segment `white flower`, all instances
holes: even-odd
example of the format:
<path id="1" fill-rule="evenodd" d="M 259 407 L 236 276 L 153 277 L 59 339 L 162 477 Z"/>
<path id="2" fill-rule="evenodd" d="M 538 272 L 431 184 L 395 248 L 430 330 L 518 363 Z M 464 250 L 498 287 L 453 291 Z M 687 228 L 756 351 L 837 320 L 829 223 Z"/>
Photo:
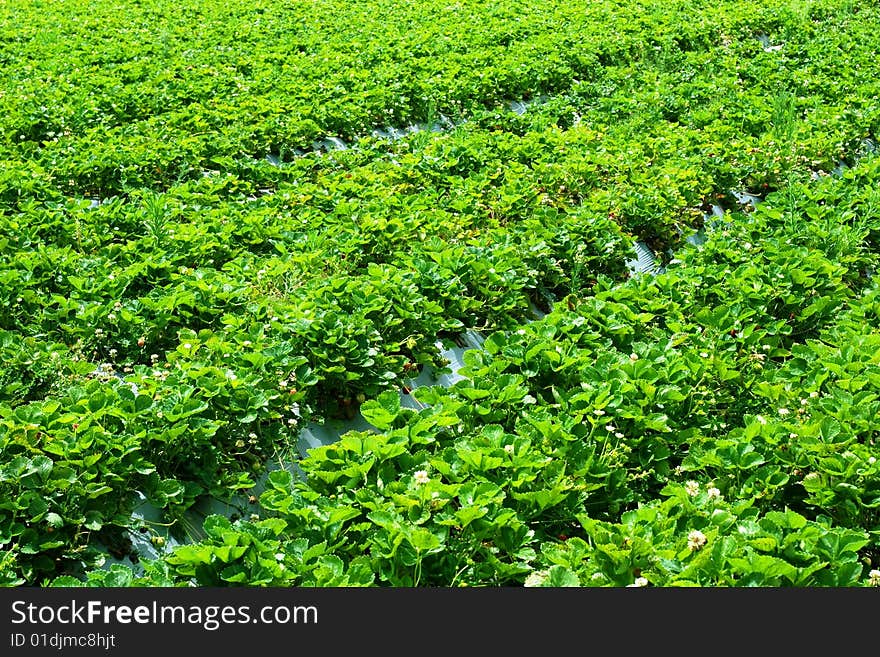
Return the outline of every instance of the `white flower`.
<path id="1" fill-rule="evenodd" d="M 285 557 L 285 555 L 284 554 L 279 552 L 280 553 L 276 553 L 275 556 L 276 560 L 281 561 L 283 561 Z"/>
<path id="2" fill-rule="evenodd" d="M 595 409 L 594 412 L 595 415 L 600 416 L 605 415 L 605 411 L 601 409 Z"/>
<path id="3" fill-rule="evenodd" d="M 699 483 L 695 481 L 688 481 L 685 485 L 685 490 L 689 496 L 696 496 L 699 492 Z"/>
<path id="4" fill-rule="evenodd" d="M 872 569 L 869 574 L 868 582 L 870 586 L 880 586 L 880 570 Z"/>
<path id="5" fill-rule="evenodd" d="M 762 416 L 757 414 L 756 419 L 760 424 L 764 425 L 768 424 L 767 423 L 766 419 Z"/>
<path id="6" fill-rule="evenodd" d="M 631 361 L 637 361 L 639 358 L 639 356 L 635 353 L 631 353 L 629 357 Z"/>
<path id="7" fill-rule="evenodd" d="M 605 429 L 609 432 L 613 432 L 617 429 L 611 424 L 609 424 L 605 426 Z"/>
<path id="8" fill-rule="evenodd" d="M 872 456 L 868 458 L 868 462 L 869 464 L 873 464 L 876 462 L 876 458 Z"/>
<path id="9" fill-rule="evenodd" d="M 108 321 L 113 322 L 115 322 L 117 318 L 115 314 L 114 313 L 110 313 L 107 317 Z"/>
<path id="10" fill-rule="evenodd" d="M 809 393 L 809 397 L 811 398 L 815 398 L 819 396 L 819 392 L 817 391 L 812 391 Z"/>
<path id="11" fill-rule="evenodd" d="M 423 470 L 417 470 L 413 476 L 415 481 L 417 485 L 423 485 L 427 484 L 430 480 L 427 471 Z"/>
<path id="12" fill-rule="evenodd" d="M 715 487 L 709 487 L 707 491 L 707 497 L 710 499 L 717 499 L 720 501 L 722 497 L 719 489 Z"/>
<path id="13" fill-rule="evenodd" d="M 695 551 L 700 549 L 707 542 L 707 538 L 701 531 L 697 530 L 692 530 L 688 535 L 688 547 L 691 551 Z"/>
<path id="14" fill-rule="evenodd" d="M 189 343 L 185 343 L 184 345 L 183 343 L 183 348 L 188 350 L 192 348 L 192 345 Z"/>
<path id="15" fill-rule="evenodd" d="M 783 416 L 789 414 L 789 410 L 786 408 L 782 407 L 778 409 L 778 413 Z"/>
<path id="16" fill-rule="evenodd" d="M 256 440 L 258 436 L 257 435 L 256 433 L 252 432 L 248 434 L 248 437 L 252 440 Z"/>
<path id="17" fill-rule="evenodd" d="M 622 439 L 624 436 L 624 434 L 620 432 L 615 432 L 614 436 L 618 439 Z"/>
<path id="18" fill-rule="evenodd" d="M 792 433 L 789 433 L 789 438 L 792 439 L 796 439 L 798 438 L 798 434 L 794 432 L 790 432 Z"/>
<path id="19" fill-rule="evenodd" d="M 706 352 L 700 352 L 699 354 L 701 358 L 708 358 L 709 354 Z"/>
<path id="20" fill-rule="evenodd" d="M 503 447 L 505 452 L 509 454 L 513 454 L 514 452 L 514 445 L 512 444 L 508 444 Z"/>
<path id="21" fill-rule="evenodd" d="M 646 587 L 649 583 L 646 577 L 637 577 L 632 584 L 627 585 L 627 587 Z"/>

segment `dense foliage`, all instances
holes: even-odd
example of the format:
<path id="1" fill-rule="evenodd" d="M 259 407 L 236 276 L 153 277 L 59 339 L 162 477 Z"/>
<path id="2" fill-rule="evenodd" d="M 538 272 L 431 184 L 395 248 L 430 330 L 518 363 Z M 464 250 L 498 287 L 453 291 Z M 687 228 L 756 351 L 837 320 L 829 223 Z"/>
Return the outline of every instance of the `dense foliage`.
<path id="1" fill-rule="evenodd" d="M 548 586 L 880 586 L 880 424 L 880 296 L 874 276 L 880 244 L 880 159 L 873 154 L 880 118 L 880 8 L 849 0 L 670 0 L 318 1 L 12 0 L 0 6 L 0 577 L 1 585 Z M 160 529 L 131 515 L 143 493 L 178 537 L 199 500 L 251 497 L 240 513 L 208 516 L 192 541 L 166 547 Z M 410 388 L 420 371 L 448 366 L 440 350 L 468 329 L 487 335 L 483 348 L 468 350 L 457 384 Z M 309 421 L 359 415 L 372 425 L 298 458 L 297 437 Z M 159 558 L 110 565 L 106 555 L 131 552 L 131 532 L 153 536 Z M 634 274 L 626 265 L 637 239 L 659 256 L 656 274 Z M 740 203 L 739 191 L 759 196 L 761 203 Z"/>

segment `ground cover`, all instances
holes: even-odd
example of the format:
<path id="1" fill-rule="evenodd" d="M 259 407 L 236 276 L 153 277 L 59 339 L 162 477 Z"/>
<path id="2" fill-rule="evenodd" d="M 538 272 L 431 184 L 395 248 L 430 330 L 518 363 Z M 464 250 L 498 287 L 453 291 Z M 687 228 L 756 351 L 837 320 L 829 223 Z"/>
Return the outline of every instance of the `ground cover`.
<path id="1" fill-rule="evenodd" d="M 6 3 L 0 12 L 0 435 L 0 579 L 4 584 L 273 585 L 877 585 L 877 339 L 878 163 L 873 153 L 878 121 L 877 9 L 854 2 L 457 2 L 209 3 L 177 2 Z M 207 518 L 198 541 L 164 551 L 138 568 L 104 566 L 107 549 L 126 556 L 129 530 L 155 532 L 131 519 L 140 491 L 177 527 L 200 498 L 252 495 L 252 513 Z M 373 426 L 311 451 L 298 463 L 306 479 L 266 465 L 296 455 L 297 435 L 312 418 L 359 416 Z M 469 351 L 457 384 L 414 389 L 415 409 L 401 406 L 399 393 L 424 369 L 443 370 L 442 349 L 468 329 L 487 335 L 484 349 Z M 626 264 L 636 240 L 650 247 L 661 266 L 655 275 L 634 275 Z M 739 191 L 760 196 L 761 204 L 738 204 Z M 268 490 L 256 495 L 256 480 L 268 476 Z"/>

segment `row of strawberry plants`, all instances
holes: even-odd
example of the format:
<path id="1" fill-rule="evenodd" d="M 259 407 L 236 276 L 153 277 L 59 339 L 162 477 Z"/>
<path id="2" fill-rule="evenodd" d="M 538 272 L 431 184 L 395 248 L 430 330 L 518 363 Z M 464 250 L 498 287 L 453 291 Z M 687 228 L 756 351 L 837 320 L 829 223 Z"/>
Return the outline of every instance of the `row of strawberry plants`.
<path id="1" fill-rule="evenodd" d="M 880 479 L 874 422 L 880 381 L 872 369 L 877 357 L 878 291 L 865 268 L 877 260 L 875 236 L 880 221 L 871 205 L 880 164 L 872 159 L 840 179 L 795 186 L 709 236 L 705 246 L 685 248 L 663 274 L 614 285 L 602 280 L 589 298 L 568 297 L 544 319 L 488 337 L 484 351 L 467 352 L 464 380 L 449 388 L 417 388 L 422 411 L 404 408 L 391 391 L 363 404 L 362 413 L 378 430 L 345 434 L 338 443 L 312 450 L 300 464 L 307 478 L 297 481 L 285 470 L 270 473 L 261 513 L 234 522 L 215 515 L 205 522 L 207 538 L 147 564 L 140 578 L 124 567 L 89 573 L 89 583 L 237 585 L 551 585 L 848 586 L 876 584 L 877 531 Z M 62 577 L 57 586 L 80 582 Z"/>
<path id="2" fill-rule="evenodd" d="M 447 7 L 386 2 L 381 13 L 371 4 L 329 1 L 304 13 L 299 5 L 231 7 L 189 2 L 183 12 L 166 18 L 164 30 L 148 30 L 156 8 L 135 2 L 123 12 L 113 3 L 67 3 L 41 15 L 18 5 L 7 7 L 4 87 L 18 91 L 3 96 L 3 160 L 27 163 L 22 178 L 47 177 L 47 184 L 77 196 L 124 194 L 139 187 L 166 188 L 237 161 L 271 152 L 289 154 L 327 134 L 350 138 L 367 134 L 372 126 L 432 120 L 438 113 L 458 117 L 501 106 L 501 99 L 571 94 L 576 102 L 556 117 L 563 126 L 579 120 L 605 124 L 635 117 L 648 127 L 658 121 L 695 126 L 713 136 L 704 153 L 706 166 L 746 168 L 757 183 L 770 183 L 785 165 L 772 142 L 786 139 L 779 126 L 777 96 L 788 95 L 804 127 L 797 131 L 800 147 L 786 156 L 826 164 L 847 153 L 846 142 L 876 131 L 877 114 L 871 9 L 831 0 L 801 11 L 780 0 L 746 8 L 735 2 L 699 9 L 688 3 L 591 3 L 587 8 L 558 1 L 533 7 L 501 2 L 492 12 L 474 2 Z M 765 49 L 758 35 L 779 43 L 782 50 Z M 850 63 L 840 70 L 838 54 L 847 51 Z M 331 11 L 352 21 L 331 21 Z M 466 26 L 465 37 L 449 40 Z M 247 28 L 248 40 L 236 33 Z"/>

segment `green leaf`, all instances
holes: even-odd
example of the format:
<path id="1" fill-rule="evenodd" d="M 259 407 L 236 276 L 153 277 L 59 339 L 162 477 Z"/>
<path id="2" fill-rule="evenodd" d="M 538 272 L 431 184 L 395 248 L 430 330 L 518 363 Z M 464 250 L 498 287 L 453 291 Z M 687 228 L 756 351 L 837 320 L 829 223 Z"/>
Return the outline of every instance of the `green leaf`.
<path id="1" fill-rule="evenodd" d="M 270 471 L 268 477 L 268 484 L 272 487 L 285 492 L 290 491 L 292 486 L 292 475 L 289 471 L 282 469 Z"/>
<path id="2" fill-rule="evenodd" d="M 207 536 L 222 542 L 224 534 L 233 530 L 230 520 L 224 516 L 217 514 L 211 514 L 203 521 L 203 529 Z"/>
<path id="3" fill-rule="evenodd" d="M 361 414 L 367 421 L 378 429 L 383 430 L 390 429 L 401 410 L 401 401 L 398 394 L 392 391 L 385 391 L 374 400 L 368 400 L 361 405 L 360 410 Z"/>
<path id="4" fill-rule="evenodd" d="M 110 486 L 102 485 L 96 483 L 92 483 L 85 487 L 85 491 L 89 499 L 93 499 L 109 493 L 114 491 Z"/>
<path id="5" fill-rule="evenodd" d="M 103 525 L 101 512 L 95 511 L 88 511 L 85 515 L 83 526 L 92 531 L 99 531 Z"/>
<path id="6" fill-rule="evenodd" d="M 549 569 L 547 577 L 542 583 L 542 587 L 579 587 L 580 583 L 576 574 L 564 566 L 558 565 L 554 565 Z"/>
<path id="7" fill-rule="evenodd" d="M 62 527 L 64 523 L 63 518 L 58 514 L 54 512 L 51 512 L 46 515 L 45 519 L 48 525 L 56 529 Z"/>
<path id="8" fill-rule="evenodd" d="M 153 403 L 153 399 L 148 395 L 140 394 L 135 398 L 134 405 L 135 412 L 140 412 L 146 409 L 151 407 Z"/>
<path id="9" fill-rule="evenodd" d="M 762 552 L 772 552 L 777 546 L 777 540 L 771 537 L 756 537 L 748 541 L 749 545 Z"/>
<path id="10" fill-rule="evenodd" d="M 107 405 L 108 400 L 106 395 L 100 391 L 96 391 L 88 398 L 88 408 L 92 413 L 96 413 Z"/>
<path id="11" fill-rule="evenodd" d="M 798 572 L 796 568 L 782 559 L 765 555 L 755 555 L 751 560 L 751 567 L 757 572 L 759 572 L 769 579 L 786 578 L 791 584 L 798 578 Z"/>
<path id="12" fill-rule="evenodd" d="M 456 511 L 454 516 L 460 527 L 464 528 L 475 520 L 485 516 L 488 512 L 488 508 L 477 506 L 466 506 Z"/>
<path id="13" fill-rule="evenodd" d="M 858 551 L 868 544 L 869 540 L 866 536 L 859 532 L 847 531 L 836 531 L 822 535 L 819 539 L 816 546 L 818 551 L 822 554 L 830 558 L 833 563 L 839 561 L 847 561 L 856 557 Z"/>
<path id="14" fill-rule="evenodd" d="M 407 539 L 414 548 L 420 552 L 429 552 L 437 549 L 442 545 L 441 541 L 434 533 L 422 528 L 416 528 L 408 533 Z"/>
<path id="15" fill-rule="evenodd" d="M 115 587 L 120 588 L 130 586 L 133 578 L 133 572 L 128 568 L 118 564 L 114 564 L 106 575 L 105 574 L 103 585 L 106 587 Z"/>
<path id="16" fill-rule="evenodd" d="M 52 460 L 43 455 L 37 455 L 32 460 L 32 465 L 39 475 L 44 478 L 50 474 L 54 465 Z"/>
<path id="17" fill-rule="evenodd" d="M 326 524 L 330 526 L 345 522 L 361 515 L 361 511 L 356 508 L 347 506 L 332 509 L 327 519 Z"/>

